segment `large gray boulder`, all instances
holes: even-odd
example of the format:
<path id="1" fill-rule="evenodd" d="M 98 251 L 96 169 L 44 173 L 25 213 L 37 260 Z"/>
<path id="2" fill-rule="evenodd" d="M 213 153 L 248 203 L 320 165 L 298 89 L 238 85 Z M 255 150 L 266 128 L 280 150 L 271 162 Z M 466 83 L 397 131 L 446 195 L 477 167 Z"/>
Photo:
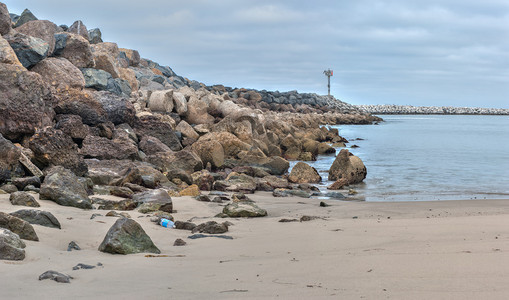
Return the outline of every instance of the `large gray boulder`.
<path id="1" fill-rule="evenodd" d="M 349 184 L 354 184 L 362 182 L 366 178 L 367 172 L 366 168 L 361 159 L 356 156 L 352 154 L 346 149 L 342 149 L 334 161 L 331 167 L 330 167 L 328 179 L 330 181 L 335 181 L 341 178 L 345 178 Z"/>
<path id="2" fill-rule="evenodd" d="M 89 199 L 88 194 L 84 186 L 79 181 L 77 176 L 69 170 L 59 166 L 50 169 L 41 186 L 40 193 L 41 199 L 46 199 L 51 200 L 59 204 L 59 205 L 75 207 L 85 209 L 91 209 L 92 205 Z"/>
<path id="3" fill-rule="evenodd" d="M 2 212 L 0 212 L 0 228 L 4 228 L 9 230 L 18 235 L 22 239 L 36 241 L 40 241 L 32 225 L 25 221 L 21 219 Z"/>
<path id="4" fill-rule="evenodd" d="M 30 68 L 47 57 L 49 52 L 49 44 L 44 40 L 20 33 L 15 33 L 6 35 L 4 37 L 9 43 L 12 49 L 13 49 L 22 65 L 26 68 Z"/>
<path id="5" fill-rule="evenodd" d="M 125 254 L 144 253 L 154 253 L 159 254 L 160 250 L 155 246 L 153 242 L 140 225 L 134 220 L 126 218 L 119 218 L 109 230 L 99 247 L 99 251 L 109 253 L 127 255 Z"/>
<path id="6" fill-rule="evenodd" d="M 85 87 L 90 88 L 92 88 L 98 90 L 106 90 L 108 86 L 108 80 L 112 78 L 111 74 L 103 70 L 96 69 L 92 68 L 82 68 L 81 71 L 84 77 L 85 81 Z"/>
<path id="7" fill-rule="evenodd" d="M 44 211 L 32 209 L 23 209 L 15 212 L 10 213 L 10 215 L 14 216 L 32 224 L 35 224 L 47 227 L 61 229 L 61 225 L 54 215 L 52 213 Z"/>
<path id="8" fill-rule="evenodd" d="M 0 229 L 0 260 L 23 260 L 25 257 L 25 252 L 24 248 L 26 247 L 25 243 L 22 241 L 18 235 L 7 229 Z"/>

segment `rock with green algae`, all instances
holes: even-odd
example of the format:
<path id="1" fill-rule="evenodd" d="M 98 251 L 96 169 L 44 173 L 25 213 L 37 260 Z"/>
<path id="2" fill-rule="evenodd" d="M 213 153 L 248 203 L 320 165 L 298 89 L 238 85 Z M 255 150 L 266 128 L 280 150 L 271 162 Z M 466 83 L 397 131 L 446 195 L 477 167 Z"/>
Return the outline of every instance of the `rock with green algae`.
<path id="1" fill-rule="evenodd" d="M 159 254 L 160 250 L 156 247 L 151 239 L 137 222 L 131 219 L 125 218 L 119 218 L 109 230 L 99 248 L 99 251 L 109 253 L 127 255 L 125 254 L 144 253 L 154 253 Z"/>

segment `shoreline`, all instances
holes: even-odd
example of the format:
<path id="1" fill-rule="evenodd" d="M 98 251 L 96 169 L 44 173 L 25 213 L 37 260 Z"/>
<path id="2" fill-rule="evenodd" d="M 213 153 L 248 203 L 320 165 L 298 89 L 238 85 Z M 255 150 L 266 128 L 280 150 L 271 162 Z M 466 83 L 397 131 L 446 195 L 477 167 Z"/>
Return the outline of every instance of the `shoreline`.
<path id="1" fill-rule="evenodd" d="M 233 240 L 206 238 L 194 240 L 188 239 L 189 231 L 163 228 L 150 222 L 148 218 L 134 210 L 128 212 L 145 230 L 166 257 L 145 257 L 145 253 L 126 255 L 113 255 L 100 252 L 96 249 L 109 228 L 117 218 L 104 216 L 89 220 L 92 213 L 106 213 L 99 210 L 83 210 L 60 206 L 50 201 L 41 200 L 41 209 L 53 212 L 63 225 L 61 230 L 34 225 L 40 237 L 40 242 L 27 241 L 27 258 L 21 262 L 1 261 L 4 272 L 0 272 L 0 278 L 7 288 L 3 290 L 3 296 L 20 299 L 76 297 L 105 299 L 113 297 L 131 299 L 144 297 L 192 299 L 225 299 L 278 297 L 282 299 L 310 298 L 373 299 L 384 297 L 399 299 L 427 299 L 431 298 L 468 299 L 483 297 L 500 298 L 508 293 L 504 278 L 508 276 L 504 262 L 509 261 L 509 235 L 502 229 L 509 225 L 509 200 L 485 200 L 375 203 L 371 202 L 325 201 L 331 206 L 319 207 L 319 200 L 292 197 L 275 199 L 267 192 L 258 192 L 248 196 L 269 213 L 267 217 L 252 219 L 235 218 L 221 219 L 211 217 L 222 208 L 217 203 L 203 203 L 188 197 L 173 198 L 177 211 L 174 215 L 176 220 L 187 220 L 191 218 L 198 223 L 210 220 L 229 221 L 233 223 L 226 235 L 232 236 Z M 75 277 L 70 284 L 61 284 L 51 281 L 38 281 L 37 277 L 49 268 Z M 24 208 L 10 205 L 5 195 L 0 195 L 0 210 L 9 212 Z M 281 218 L 299 218 L 305 215 L 319 218 L 306 222 L 279 223 Z M 71 270 L 77 263 L 94 264 L 99 262 L 104 265 L 90 270 Z M 74 240 L 82 247 L 81 251 L 66 252 L 67 243 Z M 182 247 L 171 246 L 176 238 L 183 238 L 188 244 Z"/>

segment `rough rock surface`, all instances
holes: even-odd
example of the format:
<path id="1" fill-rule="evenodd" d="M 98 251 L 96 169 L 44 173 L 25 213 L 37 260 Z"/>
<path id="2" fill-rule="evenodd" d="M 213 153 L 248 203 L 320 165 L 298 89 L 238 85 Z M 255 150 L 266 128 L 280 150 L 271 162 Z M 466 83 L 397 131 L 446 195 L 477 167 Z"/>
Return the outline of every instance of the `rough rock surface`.
<path id="1" fill-rule="evenodd" d="M 226 205 L 223 209 L 223 213 L 230 217 L 262 217 L 267 215 L 267 211 L 258 207 L 256 204 L 249 202 L 233 202 Z"/>
<path id="2" fill-rule="evenodd" d="M 18 235 L 22 239 L 36 241 L 40 241 L 32 225 L 25 221 L 21 219 L 2 212 L 0 212 L 0 228 L 4 228 L 9 230 Z"/>
<path id="3" fill-rule="evenodd" d="M 348 184 L 353 184 L 362 182 L 365 178 L 367 174 L 367 171 L 361 159 L 356 156 L 352 154 L 346 149 L 342 149 L 334 161 L 329 171 L 328 181 L 335 181 L 341 178 L 345 178 L 348 182 Z"/>
<path id="4" fill-rule="evenodd" d="M 24 248 L 26 247 L 25 243 L 20 239 L 19 235 L 18 235 L 7 229 L 0 229 L 0 260 L 23 260 L 25 257 L 25 252 Z M 0 7 L 1 9 L 1 2 Z"/>
<path id="5" fill-rule="evenodd" d="M 40 207 L 40 205 L 30 193 L 26 192 L 19 191 L 11 194 L 9 199 L 11 203 L 11 204 L 16 205 L 32 207 Z"/>
<path id="6" fill-rule="evenodd" d="M 50 90 L 40 75 L 33 72 L 28 72 L 22 67 L 16 65 L 0 64 L 0 104 L 0 132 L 3 136 L 12 140 L 24 135 L 34 134 L 36 128 L 40 128 L 52 124 L 54 113 L 52 107 L 53 99 Z"/>
<path id="7" fill-rule="evenodd" d="M 9 43 L 21 63 L 25 68 L 29 68 L 35 65 L 42 60 L 48 56 L 49 50 L 49 44 L 41 39 L 20 33 L 5 35 L 4 37 Z"/>
<path id="8" fill-rule="evenodd" d="M 33 37 L 38 38 L 46 42 L 49 46 L 48 55 L 52 54 L 54 50 L 55 40 L 55 36 L 54 36 L 57 31 L 57 25 L 47 20 L 34 20 L 26 23 L 21 26 L 16 28 L 16 31 Z"/>
<path id="9" fill-rule="evenodd" d="M 35 72 L 41 75 L 43 80 L 54 87 L 61 90 L 66 90 L 70 88 L 74 88 L 83 89 L 85 86 L 85 79 L 81 71 L 66 59 L 64 58 L 49 57 L 43 60 L 33 67 L 31 71 Z"/>
<path id="10" fill-rule="evenodd" d="M 322 179 L 316 169 L 303 162 L 298 162 L 292 169 L 292 170 L 289 175 L 288 179 L 290 182 L 297 183 L 317 183 L 321 181 Z"/>
<path id="11" fill-rule="evenodd" d="M 83 158 L 79 155 L 78 148 L 70 136 L 57 129 L 50 127 L 45 127 L 32 136 L 29 141 L 29 146 L 34 154 L 34 162 L 38 167 L 42 169 L 49 166 L 62 166 L 73 171 L 76 175 L 81 176 L 85 175 L 88 170 Z"/>
<path id="12" fill-rule="evenodd" d="M 109 230 L 99 248 L 99 251 L 115 254 L 125 254 L 142 253 L 146 252 L 159 254 L 160 250 L 156 247 L 150 238 L 139 224 L 132 219 L 124 218 L 119 218 Z"/>
<path id="13" fill-rule="evenodd" d="M 60 205 L 66 206 L 70 206 L 85 209 L 91 209 L 92 206 L 85 188 L 78 180 L 75 174 L 71 172 L 71 171 L 59 166 L 60 167 L 54 167 L 50 169 L 41 186 L 40 193 L 41 199 L 46 199 L 54 201 Z"/>
<path id="14" fill-rule="evenodd" d="M 157 189 L 153 190 L 149 190 L 144 192 L 134 194 L 132 200 L 135 202 L 140 204 L 145 203 L 155 203 L 160 204 L 159 210 L 164 211 L 171 213 L 173 210 L 173 205 L 172 200 L 167 191 L 163 189 Z"/>
<path id="15" fill-rule="evenodd" d="M 61 225 L 54 215 L 49 212 L 31 209 L 23 209 L 9 214 L 11 215 L 24 220 L 30 223 L 52 228 L 56 228 L 61 229 Z"/>

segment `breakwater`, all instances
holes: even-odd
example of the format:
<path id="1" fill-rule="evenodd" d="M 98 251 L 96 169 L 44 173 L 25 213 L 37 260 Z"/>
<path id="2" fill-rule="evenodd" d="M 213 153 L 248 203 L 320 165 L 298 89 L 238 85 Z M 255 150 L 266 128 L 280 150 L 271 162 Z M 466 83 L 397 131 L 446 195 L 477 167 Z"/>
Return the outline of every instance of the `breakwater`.
<path id="1" fill-rule="evenodd" d="M 462 107 L 451 107 L 445 106 L 441 107 L 433 106 L 426 107 L 422 106 L 398 105 L 355 105 L 362 111 L 372 114 L 425 114 L 448 115 L 509 115 L 509 109 L 494 108 Z"/>

